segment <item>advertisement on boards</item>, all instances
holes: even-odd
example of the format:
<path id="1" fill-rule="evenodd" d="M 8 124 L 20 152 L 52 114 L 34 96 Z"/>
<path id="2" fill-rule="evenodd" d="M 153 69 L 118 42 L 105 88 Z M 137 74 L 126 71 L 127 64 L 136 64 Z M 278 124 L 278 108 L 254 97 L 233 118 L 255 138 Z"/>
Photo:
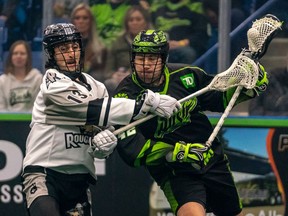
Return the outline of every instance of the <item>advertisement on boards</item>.
<path id="1" fill-rule="evenodd" d="M 245 216 L 287 216 L 288 172 L 287 173 L 288 155 L 288 124 L 287 122 L 276 128 L 277 124 L 268 127 L 264 124 L 259 127 L 246 125 L 236 126 L 224 126 L 219 135 L 223 141 L 225 147 L 225 151 L 229 158 L 231 167 L 244 208 L 243 211 Z M 99 160 L 95 161 L 97 167 L 98 181 L 96 185 L 91 187 L 93 207 L 92 208 L 94 215 L 101 216 L 127 216 L 131 215 L 144 216 L 173 216 L 166 199 L 159 188 L 153 182 L 147 171 L 143 168 L 132 168 L 127 166 L 120 158 L 116 151 L 108 160 Z M 25 216 L 24 198 L 22 193 L 21 176 L 22 162 L 25 152 L 25 146 L 26 138 L 30 130 L 29 126 L 30 120 L 0 120 L 0 216 Z M 131 206 L 138 206 L 132 209 Z M 206 215 L 212 216 L 213 214 Z"/>
<path id="2" fill-rule="evenodd" d="M 121 160 L 116 151 L 108 160 L 95 160 L 98 181 L 95 185 L 91 186 L 92 204 L 93 215 L 102 216 L 130 215 L 147 216 L 149 211 L 149 191 L 152 181 L 147 172 L 142 168 L 136 169 L 129 167 Z M 29 126 L 30 122 L 30 118 L 6 120 L 6 116 L 4 116 L 5 120 L 1 120 L 0 114 L 0 216 L 27 216 L 22 191 L 21 179 L 22 163 L 25 152 L 25 147 L 26 139 L 30 130 Z M 131 206 L 139 206 L 136 208 L 131 208 Z"/>

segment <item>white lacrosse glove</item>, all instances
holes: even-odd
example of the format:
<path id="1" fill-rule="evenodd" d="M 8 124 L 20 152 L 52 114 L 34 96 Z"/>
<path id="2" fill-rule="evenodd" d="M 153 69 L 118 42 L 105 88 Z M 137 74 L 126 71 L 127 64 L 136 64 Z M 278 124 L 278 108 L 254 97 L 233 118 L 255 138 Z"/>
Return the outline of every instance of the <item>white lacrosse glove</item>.
<path id="1" fill-rule="evenodd" d="M 92 143 L 88 150 L 88 152 L 91 156 L 95 158 L 102 159 L 108 158 L 108 157 L 114 150 L 117 145 L 117 138 L 111 131 L 111 130 L 114 131 L 114 129 L 113 127 L 109 127 L 109 129 L 105 129 L 105 130 L 100 132 L 96 135 L 94 137 L 92 140 Z"/>
<path id="2" fill-rule="evenodd" d="M 142 108 L 141 106 L 139 113 L 134 117 L 134 121 L 135 120 L 145 117 L 148 113 L 149 112 L 158 116 L 166 118 L 169 118 L 181 108 L 181 104 L 174 98 L 170 96 L 166 95 L 161 95 L 150 90 L 146 90 L 146 91 L 143 95 L 141 100 L 142 102 Z"/>

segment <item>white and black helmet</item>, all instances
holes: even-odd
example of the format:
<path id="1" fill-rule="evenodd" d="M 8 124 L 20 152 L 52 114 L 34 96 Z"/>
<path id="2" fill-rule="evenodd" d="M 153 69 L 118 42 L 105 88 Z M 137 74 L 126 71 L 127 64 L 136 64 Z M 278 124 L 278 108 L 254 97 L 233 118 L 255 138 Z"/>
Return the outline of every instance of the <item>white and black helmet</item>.
<path id="1" fill-rule="evenodd" d="M 47 60 L 45 66 L 47 68 L 55 68 L 59 70 L 60 70 L 57 64 L 56 63 L 54 56 L 54 48 L 59 45 L 62 44 L 69 42 L 75 42 L 79 43 L 81 55 L 80 56 L 80 61 L 79 63 L 80 67 L 74 72 L 79 73 L 83 72 L 84 55 L 84 51 L 82 43 L 82 38 L 81 34 L 72 23 L 57 23 L 57 24 L 53 24 L 46 27 L 44 31 L 43 42 L 43 47 L 47 57 Z"/>

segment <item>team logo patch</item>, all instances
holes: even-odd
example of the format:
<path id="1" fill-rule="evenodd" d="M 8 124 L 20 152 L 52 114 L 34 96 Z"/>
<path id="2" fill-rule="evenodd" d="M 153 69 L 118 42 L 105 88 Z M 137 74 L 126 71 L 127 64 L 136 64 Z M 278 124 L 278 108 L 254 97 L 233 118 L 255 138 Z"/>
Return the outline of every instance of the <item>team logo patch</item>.
<path id="1" fill-rule="evenodd" d="M 57 80 L 61 80 L 59 79 L 61 78 L 57 77 L 56 73 L 52 72 L 48 72 L 46 76 L 46 80 L 45 80 L 47 88 L 49 88 L 49 85 L 52 83 L 56 82 Z"/>
<path id="2" fill-rule="evenodd" d="M 83 134 L 77 133 L 65 133 L 65 139 L 66 149 L 77 148 L 81 148 L 82 145 L 90 145 L 91 141 L 91 136 Z"/>
<path id="3" fill-rule="evenodd" d="M 189 89 L 187 88 L 191 88 L 195 87 L 194 76 L 193 74 L 188 74 L 184 76 L 181 76 L 180 78 L 182 82 L 185 87 L 185 88 Z"/>

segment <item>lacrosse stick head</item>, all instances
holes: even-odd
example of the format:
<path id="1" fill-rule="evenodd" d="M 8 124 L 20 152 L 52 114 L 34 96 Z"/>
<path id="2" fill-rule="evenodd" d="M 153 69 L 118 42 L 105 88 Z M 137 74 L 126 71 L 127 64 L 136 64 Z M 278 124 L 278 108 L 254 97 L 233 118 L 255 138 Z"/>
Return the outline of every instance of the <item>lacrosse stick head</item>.
<path id="1" fill-rule="evenodd" d="M 259 59 L 265 54 L 270 43 L 273 38 L 279 30 L 281 30 L 282 23 L 276 16 L 269 14 L 268 14 L 263 17 L 259 19 L 254 21 L 251 28 L 248 30 L 247 34 L 249 50 L 252 52 L 254 60 L 255 59 Z"/>
<path id="2" fill-rule="evenodd" d="M 257 66 L 256 62 L 247 56 L 243 50 L 236 58 L 233 62 L 231 66 L 225 71 L 221 73 L 216 75 L 210 84 L 210 88 L 216 90 L 225 91 L 229 89 L 230 88 L 238 86 L 242 86 L 248 89 L 250 89 L 254 88 L 258 79 L 259 71 L 258 64 Z"/>

